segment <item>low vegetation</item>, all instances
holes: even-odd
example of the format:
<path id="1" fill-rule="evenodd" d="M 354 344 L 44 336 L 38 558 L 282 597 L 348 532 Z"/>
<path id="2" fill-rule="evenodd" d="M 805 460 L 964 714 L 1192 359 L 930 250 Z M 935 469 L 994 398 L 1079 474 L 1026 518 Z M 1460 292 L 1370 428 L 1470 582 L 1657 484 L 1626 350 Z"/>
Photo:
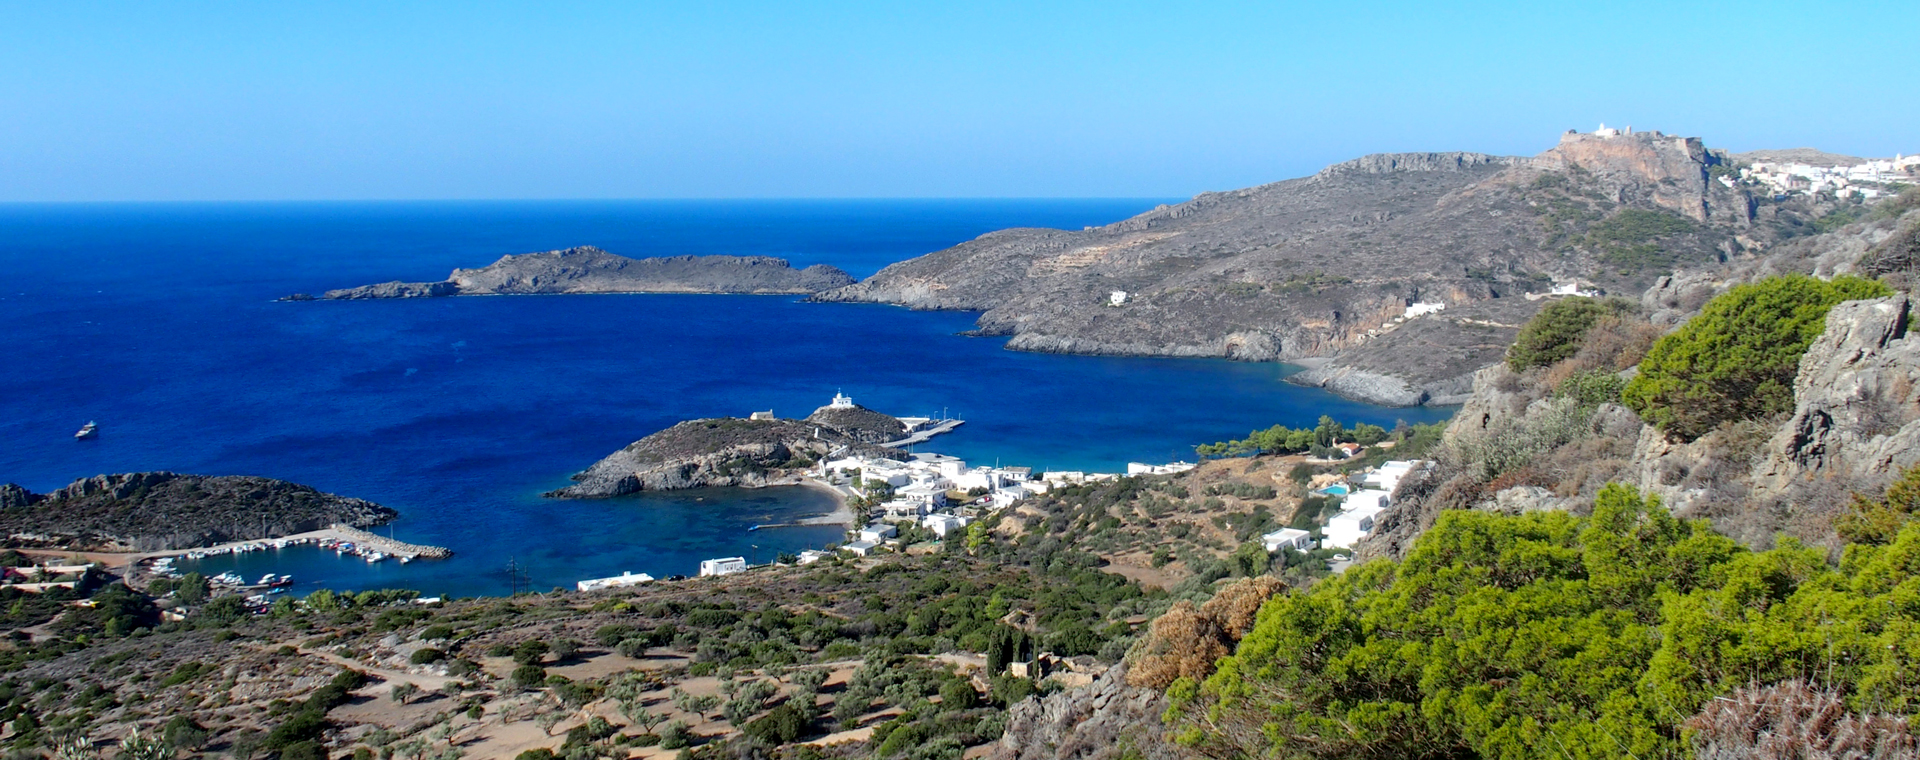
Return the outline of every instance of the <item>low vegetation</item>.
<path id="1" fill-rule="evenodd" d="M 1210 676 L 1185 675 L 1171 685 L 1180 741 L 1213 756 L 1598 758 L 1683 756 L 1689 751 L 1687 727 L 1723 723 L 1714 701 L 1754 685 L 1811 680 L 1843 697 L 1847 715 L 1863 721 L 1920 713 L 1920 613 L 1907 601 L 1920 582 L 1920 525 L 1907 523 L 1889 545 L 1852 545 L 1836 567 L 1821 553 L 1788 540 L 1769 552 L 1751 552 L 1698 521 L 1681 521 L 1627 486 L 1604 488 L 1587 518 L 1555 511 L 1512 516 L 1466 511 L 1446 512 L 1402 562 L 1379 560 L 1268 602 L 1254 627 Z M 1893 731 L 1878 741 L 1912 741 Z"/>
<path id="2" fill-rule="evenodd" d="M 1543 367 L 1573 357 L 1581 347 L 1588 332 L 1604 318 L 1617 317 L 1632 310 L 1632 304 L 1618 299 L 1600 299 L 1576 297 L 1557 300 L 1547 305 L 1521 328 L 1514 342 L 1508 349 L 1506 362 L 1513 371 L 1520 372 L 1535 367 Z"/>
<path id="3" fill-rule="evenodd" d="M 1842 301 L 1889 296 L 1892 290 L 1882 283 L 1849 276 L 1825 280 L 1793 274 L 1735 287 L 1707 303 L 1699 315 L 1654 344 L 1621 395 L 1627 406 L 1671 436 L 1685 441 L 1697 438 L 1723 424 L 1784 413 L 1793 407 L 1792 381 L 1802 355 L 1824 328 L 1827 311 Z"/>

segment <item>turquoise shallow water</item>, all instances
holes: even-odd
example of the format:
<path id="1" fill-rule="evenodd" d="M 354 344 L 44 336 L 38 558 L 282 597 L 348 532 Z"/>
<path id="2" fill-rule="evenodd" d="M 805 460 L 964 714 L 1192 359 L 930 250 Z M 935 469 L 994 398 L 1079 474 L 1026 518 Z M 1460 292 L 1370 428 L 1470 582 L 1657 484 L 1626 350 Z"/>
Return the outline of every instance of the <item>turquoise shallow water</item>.
<path id="1" fill-rule="evenodd" d="M 439 279 L 454 267 L 483 265 L 504 254 L 592 243 L 625 255 L 732 253 L 782 255 L 798 264 L 835 263 L 856 275 L 1008 225 L 1075 227 L 1119 220 L 1159 200 L 993 201 L 0 205 L 0 441 L 0 478 L 43 492 L 89 474 L 143 470 L 270 475 L 398 508 L 396 538 L 454 548 L 452 560 L 372 566 L 305 548 L 211 560 L 206 569 L 293 573 L 301 589 L 412 586 L 432 595 L 505 592 L 510 558 L 542 589 L 624 571 L 691 575 L 701 558 L 739 554 L 759 559 L 836 540 L 835 528 L 745 529 L 829 510 L 831 497 L 808 489 L 714 490 L 580 502 L 539 497 L 600 456 L 681 419 L 768 410 L 801 417 L 842 389 L 865 406 L 900 415 L 951 412 L 969 424 L 923 447 L 976 460 L 1057 469 L 1118 470 L 1128 462 L 1192 458 L 1191 446 L 1273 424 L 1308 425 L 1321 414 L 1382 424 L 1442 419 L 1449 410 L 1374 408 L 1283 383 L 1281 365 L 1025 354 L 1001 350 L 1002 340 L 957 337 L 973 314 L 912 312 L 887 306 L 802 304 L 789 297 L 669 296 L 494 297 L 345 303 L 274 303 L 279 295 L 393 279 Z M 88 419 L 102 423 L 100 439 L 75 443 L 70 433 Z"/>

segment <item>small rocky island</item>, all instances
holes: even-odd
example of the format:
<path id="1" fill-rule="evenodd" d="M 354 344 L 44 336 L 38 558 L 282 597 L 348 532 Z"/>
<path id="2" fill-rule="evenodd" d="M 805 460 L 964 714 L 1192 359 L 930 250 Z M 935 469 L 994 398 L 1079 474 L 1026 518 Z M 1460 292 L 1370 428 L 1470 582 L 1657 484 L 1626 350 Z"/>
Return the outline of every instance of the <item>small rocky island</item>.
<path id="1" fill-rule="evenodd" d="M 455 269 L 446 280 L 435 282 L 406 282 L 396 281 L 328 291 L 318 297 L 297 293 L 282 300 L 347 300 L 434 297 L 466 295 L 668 293 L 699 294 L 811 294 L 849 285 L 856 281 L 846 271 L 820 264 L 796 270 L 784 259 L 761 256 L 730 256 L 724 255 L 633 258 L 613 254 L 596 247 L 584 246 L 561 250 L 505 256 L 485 268 Z"/>
<path id="2" fill-rule="evenodd" d="M 49 494 L 36 494 L 14 483 L 0 484 L 0 531 L 9 546 L 104 551 L 157 551 L 200 547 L 226 542 L 280 537 L 342 524 L 358 528 L 384 524 L 398 516 L 394 510 L 368 501 L 321 492 L 311 487 L 263 477 L 181 475 L 169 471 L 102 475 L 81 479 Z"/>
<path id="3" fill-rule="evenodd" d="M 844 396 L 837 396 L 833 404 L 820 408 L 803 420 L 776 418 L 770 413 L 757 413 L 749 418 L 714 418 L 686 421 L 641 439 L 612 454 L 573 477 L 577 483 L 545 494 L 557 498 L 604 498 L 648 490 L 671 490 L 715 486 L 758 487 L 792 484 L 798 472 L 827 457 L 863 455 L 906 460 L 907 454 L 881 445 L 905 437 L 909 426 L 900 419 L 858 406 Z"/>

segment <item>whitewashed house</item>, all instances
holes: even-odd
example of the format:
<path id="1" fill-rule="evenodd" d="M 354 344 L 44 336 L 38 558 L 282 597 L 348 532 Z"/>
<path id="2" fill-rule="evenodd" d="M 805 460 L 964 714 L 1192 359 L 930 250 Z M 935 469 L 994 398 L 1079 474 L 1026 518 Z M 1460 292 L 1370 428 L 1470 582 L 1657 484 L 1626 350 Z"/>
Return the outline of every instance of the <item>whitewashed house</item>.
<path id="1" fill-rule="evenodd" d="M 1383 490 L 1363 489 L 1347 495 L 1341 505 L 1342 512 L 1369 508 L 1384 509 L 1390 506 L 1391 497 L 1389 492 Z"/>
<path id="2" fill-rule="evenodd" d="M 618 576 L 578 581 L 575 588 L 580 592 L 637 585 L 655 580 L 653 576 L 645 573 L 634 573 L 627 571 Z"/>
<path id="3" fill-rule="evenodd" d="M 858 540 L 877 544 L 898 536 L 898 530 L 894 525 L 877 522 L 860 529 L 857 534 Z"/>
<path id="4" fill-rule="evenodd" d="M 1263 543 L 1268 552 L 1275 552 L 1285 548 L 1297 551 L 1306 551 L 1312 548 L 1313 540 L 1309 531 L 1290 528 L 1284 528 L 1267 534 L 1262 537 Z"/>
<path id="5" fill-rule="evenodd" d="M 967 518 L 951 514 L 942 513 L 925 516 L 921 521 L 921 525 L 943 539 L 951 533 L 962 529 L 970 522 Z"/>
<path id="6" fill-rule="evenodd" d="M 870 556 L 879 546 L 878 542 L 868 541 L 863 540 L 849 543 L 840 548 L 861 557 Z"/>
<path id="7" fill-rule="evenodd" d="M 747 569 L 747 563 L 744 557 L 729 557 L 703 560 L 700 565 L 699 576 L 717 576 L 742 572 Z"/>

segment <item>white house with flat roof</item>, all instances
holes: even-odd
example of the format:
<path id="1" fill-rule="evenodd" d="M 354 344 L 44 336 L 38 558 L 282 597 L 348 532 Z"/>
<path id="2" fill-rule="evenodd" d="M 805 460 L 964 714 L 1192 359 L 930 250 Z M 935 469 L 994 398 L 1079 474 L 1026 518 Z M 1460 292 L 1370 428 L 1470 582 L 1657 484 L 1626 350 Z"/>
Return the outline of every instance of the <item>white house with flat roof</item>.
<path id="1" fill-rule="evenodd" d="M 970 522 L 967 518 L 951 514 L 942 513 L 925 516 L 921 521 L 921 525 L 943 539 L 951 533 L 963 528 Z"/>
<path id="2" fill-rule="evenodd" d="M 804 550 L 798 553 L 797 564 L 804 565 L 816 562 L 828 556 L 830 556 L 828 552 L 817 550 Z"/>
<path id="3" fill-rule="evenodd" d="M 1342 511 L 1350 511 L 1356 509 L 1373 508 L 1384 509 L 1390 506 L 1391 497 L 1389 491 L 1370 489 L 1363 489 L 1352 493 L 1346 496 L 1341 504 Z"/>
<path id="4" fill-rule="evenodd" d="M 627 571 L 618 576 L 578 581 L 575 586 L 577 590 L 583 592 L 604 589 L 637 585 L 655 580 L 653 576 L 645 573 L 634 573 Z"/>
<path id="5" fill-rule="evenodd" d="M 849 543 L 840 548 L 862 557 L 868 556 L 874 552 L 879 546 L 878 542 L 868 541 L 863 540 Z"/>
<path id="6" fill-rule="evenodd" d="M 877 522 L 865 527 L 858 531 L 857 538 L 861 541 L 871 542 L 877 544 L 898 536 L 898 530 L 894 525 Z"/>
<path id="7" fill-rule="evenodd" d="M 1285 528 L 1263 535 L 1263 543 L 1268 552 L 1275 552 L 1284 549 L 1290 549 L 1298 551 L 1308 551 L 1312 546 L 1313 540 L 1309 531 L 1290 528 Z"/>
<path id="8" fill-rule="evenodd" d="M 1356 544 L 1374 528 L 1376 518 L 1384 509 L 1376 507 L 1362 507 L 1343 512 L 1329 520 L 1324 532 L 1322 545 L 1329 548 L 1350 548 Z"/>
<path id="9" fill-rule="evenodd" d="M 728 557 L 704 560 L 700 564 L 699 576 L 717 576 L 741 572 L 747 569 L 747 563 L 744 557 Z"/>

